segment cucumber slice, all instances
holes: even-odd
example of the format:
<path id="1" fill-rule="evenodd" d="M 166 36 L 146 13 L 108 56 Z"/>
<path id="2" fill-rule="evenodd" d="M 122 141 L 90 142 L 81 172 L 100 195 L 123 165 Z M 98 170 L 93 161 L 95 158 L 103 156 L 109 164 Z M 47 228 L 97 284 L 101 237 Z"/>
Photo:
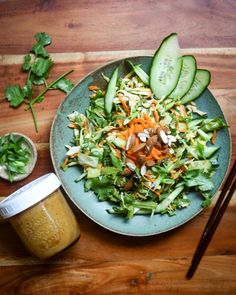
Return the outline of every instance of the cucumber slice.
<path id="1" fill-rule="evenodd" d="M 134 65 L 131 61 L 127 60 L 127 62 L 131 67 L 136 74 L 142 81 L 144 84 L 149 86 L 149 81 L 150 79 L 146 72 L 139 66 L 141 65 Z"/>
<path id="2" fill-rule="evenodd" d="M 180 76 L 177 84 L 174 90 L 169 96 L 171 98 L 175 100 L 179 99 L 185 95 L 188 91 L 193 83 L 197 68 L 196 65 L 196 61 L 194 57 L 194 56 L 189 55 L 188 57 L 187 55 L 182 57 L 182 66 Z"/>
<path id="3" fill-rule="evenodd" d="M 167 37 L 163 40 L 160 46 L 157 50 L 153 58 L 150 73 L 150 86 L 157 99 L 163 99 L 169 95 L 174 89 L 178 81 L 181 70 L 182 61 L 178 41 L 177 34 L 173 33 Z"/>
<path id="4" fill-rule="evenodd" d="M 110 114 L 112 110 L 113 102 L 114 96 L 115 98 L 116 89 L 116 85 L 118 77 L 118 73 L 119 67 L 117 67 L 113 72 L 110 80 L 108 84 L 107 89 L 105 96 L 104 102 L 104 106 L 106 114 Z"/>
<path id="5" fill-rule="evenodd" d="M 207 87 L 209 85 L 211 78 L 210 72 L 206 70 L 201 69 L 197 69 L 195 77 L 192 85 L 188 92 L 187 91 L 186 95 L 181 98 L 180 102 L 183 104 L 185 104 L 199 97 Z"/>

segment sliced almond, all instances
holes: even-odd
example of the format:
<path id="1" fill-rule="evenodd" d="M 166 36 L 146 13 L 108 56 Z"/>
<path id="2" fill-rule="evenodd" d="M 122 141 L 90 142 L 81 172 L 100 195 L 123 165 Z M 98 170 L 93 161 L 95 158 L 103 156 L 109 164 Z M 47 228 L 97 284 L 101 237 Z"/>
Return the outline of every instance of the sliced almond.
<path id="1" fill-rule="evenodd" d="M 147 156 L 150 155 L 153 148 L 153 145 L 146 145 L 145 148 L 145 153 Z"/>
<path id="2" fill-rule="evenodd" d="M 156 135 L 154 135 L 150 137 L 146 143 L 147 150 L 152 150 L 153 146 L 156 145 L 156 144 L 158 140 L 158 136 Z"/>
<path id="3" fill-rule="evenodd" d="M 153 137 L 154 136 L 150 137 L 146 143 L 145 150 L 145 154 L 148 155 L 150 154 L 152 150 L 155 143 L 155 141 Z M 157 140 L 157 137 L 156 138 Z"/>
<path id="4" fill-rule="evenodd" d="M 150 137 L 150 140 L 154 143 L 152 144 L 156 144 L 156 143 L 158 140 L 158 136 L 156 135 L 154 135 Z"/>
<path id="5" fill-rule="evenodd" d="M 169 132 L 170 134 L 170 130 L 168 126 L 162 126 L 162 128 L 161 128 L 164 132 L 168 134 Z"/>
<path id="6" fill-rule="evenodd" d="M 134 183 L 133 179 L 130 179 L 126 184 L 124 187 L 124 190 L 129 190 L 133 188 L 134 184 Z"/>
<path id="7" fill-rule="evenodd" d="M 126 145 L 126 150 L 130 150 L 135 144 L 136 142 L 136 138 L 135 134 L 131 134 L 128 138 Z"/>
<path id="8" fill-rule="evenodd" d="M 172 135 L 167 135 L 168 139 L 172 142 L 176 142 L 178 140 Z"/>
<path id="9" fill-rule="evenodd" d="M 132 171 L 134 171 L 136 169 L 136 165 L 134 161 L 128 158 L 126 160 L 126 164 L 128 168 Z"/>
<path id="10" fill-rule="evenodd" d="M 145 163 L 147 167 L 151 167 L 155 165 L 155 161 L 150 159 L 151 160 L 146 161 L 146 163 Z"/>
<path id="11" fill-rule="evenodd" d="M 158 141 L 155 143 L 155 147 L 157 147 L 159 149 L 163 148 L 162 147 L 161 143 Z"/>
<path id="12" fill-rule="evenodd" d="M 137 145 L 132 148 L 132 152 L 137 153 L 135 152 L 139 152 L 145 148 L 146 144 L 147 143 L 141 143 Z"/>
<path id="13" fill-rule="evenodd" d="M 147 137 L 139 137 L 140 141 L 142 142 L 146 142 L 147 141 Z"/>
<path id="14" fill-rule="evenodd" d="M 149 137 L 149 134 L 148 134 L 144 132 L 141 132 L 137 133 L 137 135 L 139 138 L 141 142 L 146 142 Z"/>
<path id="15" fill-rule="evenodd" d="M 168 143 L 168 139 L 166 133 L 162 130 L 160 130 L 159 136 L 163 143 L 166 144 Z"/>
<path id="16" fill-rule="evenodd" d="M 168 154 L 169 152 L 169 148 L 168 147 L 163 150 L 162 151 L 164 154 Z"/>
<path id="17" fill-rule="evenodd" d="M 138 155 L 138 160 L 139 164 L 143 165 L 142 164 L 146 161 L 146 156 L 144 155 Z"/>
<path id="18" fill-rule="evenodd" d="M 148 133 L 151 137 L 152 136 L 156 134 L 156 132 L 157 134 L 156 129 L 152 128 L 149 128 L 145 129 Z"/>
<path id="19" fill-rule="evenodd" d="M 125 176 L 128 176 L 132 174 L 132 170 L 127 167 L 126 167 L 123 172 L 124 177 Z"/>
<path id="20" fill-rule="evenodd" d="M 146 174 L 147 170 L 147 167 L 144 165 L 142 165 L 140 171 L 140 173 L 142 176 Z"/>

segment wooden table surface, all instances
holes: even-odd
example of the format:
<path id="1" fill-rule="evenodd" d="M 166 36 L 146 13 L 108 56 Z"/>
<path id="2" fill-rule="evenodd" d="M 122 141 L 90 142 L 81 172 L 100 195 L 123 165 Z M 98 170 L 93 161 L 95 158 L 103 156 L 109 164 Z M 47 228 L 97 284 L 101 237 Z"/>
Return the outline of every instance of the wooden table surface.
<path id="1" fill-rule="evenodd" d="M 173 31 L 178 32 L 181 47 L 184 53 L 195 54 L 199 67 L 211 70 L 212 81 L 209 87 L 222 108 L 229 123 L 232 137 L 232 162 L 236 157 L 236 122 L 235 118 L 236 88 L 236 1 L 150 1 L 136 0 L 66 1 L 24 1 L 0 1 L 0 135 L 14 130 L 26 134 L 36 143 L 39 156 L 37 165 L 30 177 L 23 181 L 13 184 L 0 180 L 0 195 L 6 196 L 30 181 L 48 172 L 53 171 L 49 151 L 49 137 L 50 129 L 56 110 L 66 95 L 56 91 L 48 93 L 44 101 L 36 106 L 40 132 L 35 134 L 31 114 L 22 107 L 14 111 L 4 99 L 4 88 L 11 83 L 23 83 L 26 77 L 19 71 L 23 56 L 32 47 L 34 34 L 39 31 L 46 31 L 53 39 L 53 44 L 49 49 L 55 62 L 51 77 L 54 78 L 70 68 L 75 69 L 70 78 L 76 83 L 86 74 L 106 62 L 117 58 L 135 55 L 152 54 L 164 37 Z M 18 294 L 169 294 L 236 294 L 236 232 L 234 227 L 236 223 L 236 198 L 234 197 L 193 279 L 189 281 L 184 278 L 201 234 L 212 210 L 212 206 L 184 226 L 165 234 L 142 238 L 127 237 L 110 232 L 95 224 L 74 207 L 81 229 L 81 238 L 77 243 L 56 258 L 44 263 L 29 255 L 8 222 L 0 223 L 0 295 Z"/>

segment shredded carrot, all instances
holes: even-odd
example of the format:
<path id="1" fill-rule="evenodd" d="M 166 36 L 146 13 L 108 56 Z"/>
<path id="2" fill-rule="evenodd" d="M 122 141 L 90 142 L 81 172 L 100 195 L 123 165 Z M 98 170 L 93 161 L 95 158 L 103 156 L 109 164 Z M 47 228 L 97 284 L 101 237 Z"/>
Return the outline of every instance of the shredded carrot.
<path id="1" fill-rule="evenodd" d="M 144 184 L 144 186 L 148 188 L 148 189 L 154 193 L 159 197 L 160 196 L 160 192 L 154 190 L 149 187 L 148 185 Z"/>
<path id="2" fill-rule="evenodd" d="M 64 163 L 60 166 L 63 168 L 66 168 L 66 166 L 69 160 L 69 159 L 68 155 L 63 162 Z"/>
<path id="3" fill-rule="evenodd" d="M 151 120 L 151 119 L 146 112 L 143 114 L 143 117 L 145 120 L 150 122 Z"/>
<path id="4" fill-rule="evenodd" d="M 155 122 L 159 122 L 160 118 L 159 115 L 155 109 L 153 112 L 154 119 L 157 121 Z"/>
<path id="5" fill-rule="evenodd" d="M 125 121 L 121 119 L 117 119 L 117 124 L 118 122 L 119 127 L 122 127 L 124 122 Z"/>
<path id="6" fill-rule="evenodd" d="M 86 133 L 89 133 L 89 125 L 87 119 L 84 124 L 84 126 Z"/>
<path id="7" fill-rule="evenodd" d="M 213 145 L 214 145 L 216 141 L 216 137 L 217 133 L 216 128 L 213 132 L 213 135 L 211 140 Z"/>
<path id="8" fill-rule="evenodd" d="M 133 119 L 130 123 L 129 121 L 129 125 L 136 124 L 140 124 L 144 127 L 142 128 L 153 128 L 155 125 L 152 121 L 150 117 L 147 114 L 146 118 L 137 118 Z"/>
<path id="9" fill-rule="evenodd" d="M 122 96 L 119 96 L 119 98 L 121 102 L 122 107 L 127 114 L 129 115 L 130 113 L 130 109 L 126 103 L 126 102 Z"/>
<path id="10" fill-rule="evenodd" d="M 153 157 L 157 157 L 159 159 L 162 154 L 162 152 L 155 147 L 153 147 L 151 153 L 151 154 Z"/>
<path id="11" fill-rule="evenodd" d="M 147 173 L 146 172 L 145 176 L 149 181 L 154 182 L 155 180 L 156 179 L 152 177 Z"/>
<path id="12" fill-rule="evenodd" d="M 143 132 L 143 128 L 144 129 L 142 125 L 138 124 L 133 124 L 134 128 L 134 132 L 138 133 L 139 132 Z"/>
<path id="13" fill-rule="evenodd" d="M 128 125 L 137 123 L 144 124 L 144 122 L 145 122 L 143 118 L 134 118 L 133 120 L 128 123 L 130 124 Z"/>

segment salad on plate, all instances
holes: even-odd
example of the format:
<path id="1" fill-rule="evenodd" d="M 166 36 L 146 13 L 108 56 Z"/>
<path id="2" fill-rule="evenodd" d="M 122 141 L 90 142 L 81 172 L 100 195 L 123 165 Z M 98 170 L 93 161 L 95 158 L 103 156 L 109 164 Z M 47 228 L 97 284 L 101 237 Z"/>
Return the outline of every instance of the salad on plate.
<path id="1" fill-rule="evenodd" d="M 220 147 L 215 144 L 218 130 L 227 126 L 222 118 L 209 118 L 205 112 L 199 109 L 194 101 L 201 95 L 210 82 L 210 73 L 206 70 L 198 69 L 195 58 L 189 55 L 181 56 L 178 41 L 176 34 L 171 34 L 163 41 L 153 57 L 150 72 L 146 73 L 141 66 L 126 60 L 127 64 L 130 68 L 130 72 L 123 77 L 119 77 L 119 67 L 115 68 L 111 77 L 103 76 L 107 83 L 107 89 L 101 89 L 96 85 L 88 86 L 91 93 L 89 106 L 84 114 L 75 111 L 68 115 L 69 123 L 69 128 L 73 129 L 73 138 L 71 144 L 66 146 L 66 155 L 61 167 L 65 170 L 71 166 L 77 165 L 83 169 L 75 182 L 84 181 L 84 191 L 94 191 L 99 201 L 108 201 L 113 204 L 112 208 L 108 209 L 107 213 L 123 215 L 127 218 L 131 218 L 136 214 L 147 214 L 151 215 L 156 213 L 174 215 L 177 209 L 188 207 L 190 203 L 188 196 L 189 190 L 197 190 L 203 196 L 202 207 L 209 206 L 212 195 L 213 184 L 212 177 L 218 165 L 217 152 Z"/>

